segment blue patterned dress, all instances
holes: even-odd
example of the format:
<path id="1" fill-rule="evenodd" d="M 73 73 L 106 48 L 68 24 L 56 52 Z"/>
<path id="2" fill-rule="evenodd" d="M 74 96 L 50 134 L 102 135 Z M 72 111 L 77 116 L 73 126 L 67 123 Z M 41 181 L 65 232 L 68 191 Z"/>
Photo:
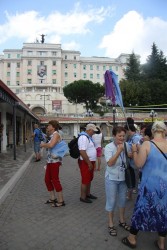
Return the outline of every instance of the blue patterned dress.
<path id="1" fill-rule="evenodd" d="M 167 161 L 161 153 L 156 147 L 156 146 L 150 143 L 150 152 L 144 165 L 142 169 L 142 178 L 139 191 L 134 210 L 132 218 L 132 227 L 138 230 L 145 231 L 158 232 L 162 232 L 167 231 Z"/>

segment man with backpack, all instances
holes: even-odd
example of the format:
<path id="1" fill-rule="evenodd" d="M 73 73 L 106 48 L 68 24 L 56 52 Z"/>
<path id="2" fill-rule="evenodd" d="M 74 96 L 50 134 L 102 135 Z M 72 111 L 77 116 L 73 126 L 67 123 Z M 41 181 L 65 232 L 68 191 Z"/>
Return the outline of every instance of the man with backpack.
<path id="1" fill-rule="evenodd" d="M 38 124 L 34 124 L 34 129 L 32 137 L 33 137 L 34 143 L 34 150 L 36 159 L 35 162 L 36 162 L 40 161 L 41 157 L 40 150 L 40 145 L 42 140 L 41 135 L 42 131 L 39 129 L 39 125 Z"/>
<path id="2" fill-rule="evenodd" d="M 96 160 L 96 150 L 92 137 L 93 134 L 98 131 L 95 125 L 90 123 L 86 126 L 86 131 L 79 134 L 78 143 L 79 150 L 80 152 L 80 156 L 78 160 L 81 176 L 81 192 L 80 201 L 83 202 L 88 203 L 92 203 L 92 199 L 97 199 L 97 197 L 91 194 L 90 191 L 91 185 L 91 181 L 93 180 L 95 164 Z"/>

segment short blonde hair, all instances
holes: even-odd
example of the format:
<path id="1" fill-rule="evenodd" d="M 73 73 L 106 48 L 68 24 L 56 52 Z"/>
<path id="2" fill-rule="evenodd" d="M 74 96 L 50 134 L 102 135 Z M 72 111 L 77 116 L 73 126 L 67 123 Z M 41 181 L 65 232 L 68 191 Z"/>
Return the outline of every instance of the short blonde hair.
<path id="1" fill-rule="evenodd" d="M 164 122 L 162 121 L 158 121 L 154 122 L 154 123 L 152 127 L 152 131 L 153 133 L 158 132 L 166 132 L 167 130 L 167 128 Z"/>

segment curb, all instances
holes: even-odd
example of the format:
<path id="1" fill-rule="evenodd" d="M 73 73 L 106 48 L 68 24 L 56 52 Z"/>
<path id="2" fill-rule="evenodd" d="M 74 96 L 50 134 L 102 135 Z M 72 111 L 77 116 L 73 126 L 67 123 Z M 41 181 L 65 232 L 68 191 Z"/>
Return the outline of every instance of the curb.
<path id="1" fill-rule="evenodd" d="M 0 204 L 5 200 L 7 196 L 16 184 L 23 174 L 27 168 L 30 163 L 31 159 L 32 159 L 34 154 L 32 152 L 32 154 L 24 163 L 21 167 L 14 175 L 5 185 L 0 191 Z"/>

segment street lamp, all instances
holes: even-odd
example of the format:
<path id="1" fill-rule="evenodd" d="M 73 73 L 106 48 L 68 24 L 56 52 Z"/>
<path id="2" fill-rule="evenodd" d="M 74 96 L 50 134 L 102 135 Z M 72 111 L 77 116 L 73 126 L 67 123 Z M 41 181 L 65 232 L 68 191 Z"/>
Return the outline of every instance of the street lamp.
<path id="1" fill-rule="evenodd" d="M 152 124 L 154 121 L 154 117 L 158 116 L 157 115 L 157 113 L 153 110 L 150 111 L 150 116 L 152 119 Z"/>
<path id="2" fill-rule="evenodd" d="M 91 117 L 93 116 L 93 113 L 91 109 L 89 108 L 86 113 L 86 116 Z"/>
<path id="3" fill-rule="evenodd" d="M 45 113 L 45 100 L 48 100 L 50 99 L 50 95 L 45 94 L 45 90 L 44 88 L 43 93 L 44 94 L 40 95 L 40 99 L 44 98 L 44 115 Z M 47 96 L 47 99 L 46 98 Z"/>
<path id="4" fill-rule="evenodd" d="M 114 105 L 112 109 L 113 113 L 113 126 L 115 126 L 115 120 L 116 108 Z"/>
<path id="5" fill-rule="evenodd" d="M 152 124 L 154 121 L 154 117 L 158 116 L 157 115 L 157 113 L 153 110 L 150 111 L 150 116 L 152 119 Z"/>

